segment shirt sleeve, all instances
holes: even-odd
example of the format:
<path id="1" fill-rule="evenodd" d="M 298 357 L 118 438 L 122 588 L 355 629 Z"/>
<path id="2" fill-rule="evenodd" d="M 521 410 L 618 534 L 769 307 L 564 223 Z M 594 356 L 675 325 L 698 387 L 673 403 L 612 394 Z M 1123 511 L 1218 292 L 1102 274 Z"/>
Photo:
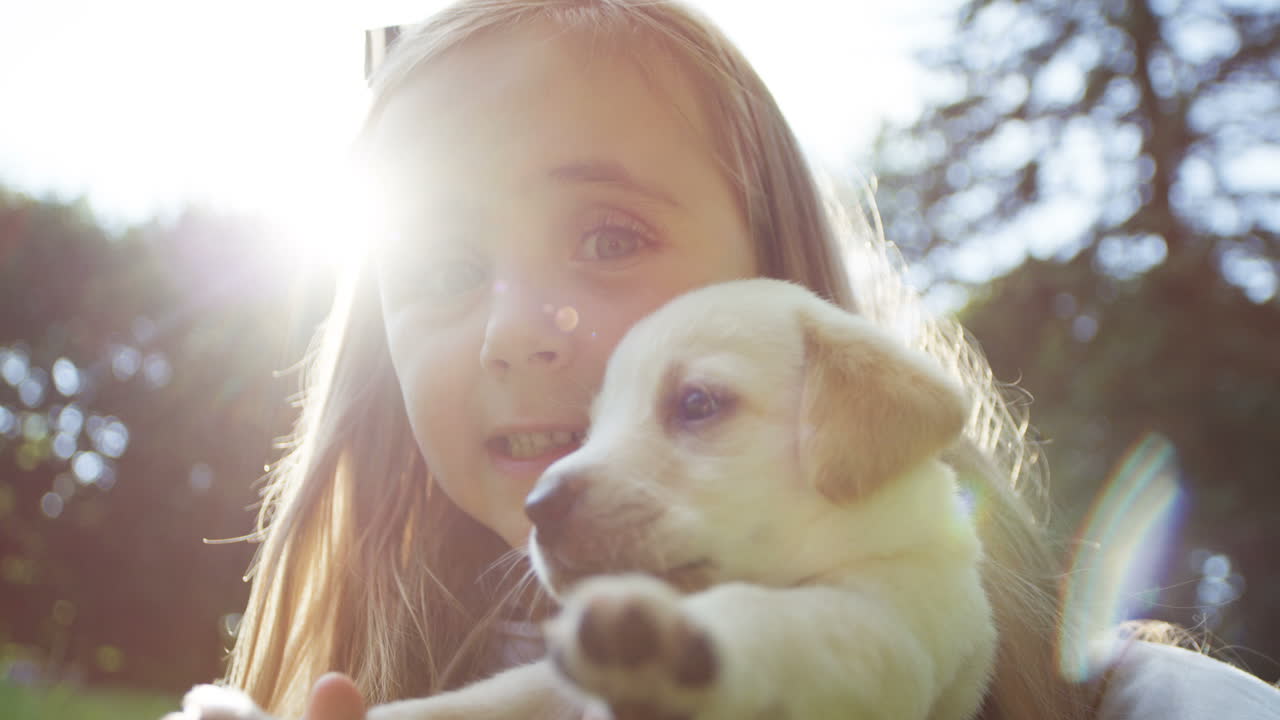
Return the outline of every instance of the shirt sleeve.
<path id="1" fill-rule="evenodd" d="M 1099 709 L 1098 720 L 1280 720 L 1280 689 L 1228 664 L 1183 648 L 1136 640 L 1128 644 L 1108 674 Z"/>

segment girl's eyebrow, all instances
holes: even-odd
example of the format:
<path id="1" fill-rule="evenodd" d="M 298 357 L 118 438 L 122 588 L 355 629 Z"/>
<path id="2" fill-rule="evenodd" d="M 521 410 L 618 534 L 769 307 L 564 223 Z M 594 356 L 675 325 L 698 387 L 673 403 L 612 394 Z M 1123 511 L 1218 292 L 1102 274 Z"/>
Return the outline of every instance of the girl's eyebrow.
<path id="1" fill-rule="evenodd" d="M 658 188 L 640 181 L 618 162 L 605 160 L 594 160 L 566 164 L 555 167 L 548 172 L 549 177 L 560 182 L 575 183 L 597 184 L 615 187 L 679 209 L 681 204 L 670 194 Z"/>

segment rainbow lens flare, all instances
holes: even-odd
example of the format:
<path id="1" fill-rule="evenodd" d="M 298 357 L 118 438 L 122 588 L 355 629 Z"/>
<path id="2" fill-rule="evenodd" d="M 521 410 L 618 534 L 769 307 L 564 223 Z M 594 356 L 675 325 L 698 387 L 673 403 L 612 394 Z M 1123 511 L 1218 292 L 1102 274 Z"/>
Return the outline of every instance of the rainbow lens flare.
<path id="1" fill-rule="evenodd" d="M 1058 646 L 1060 671 L 1067 680 L 1084 681 L 1109 664 L 1120 640 L 1115 631 L 1119 623 L 1136 617 L 1153 605 L 1158 596 L 1161 578 L 1168 566 L 1183 495 L 1178 479 L 1179 472 L 1173 444 L 1161 434 L 1148 433 L 1122 457 L 1099 494 L 1082 527 L 1063 593 L 1063 621 Z"/>

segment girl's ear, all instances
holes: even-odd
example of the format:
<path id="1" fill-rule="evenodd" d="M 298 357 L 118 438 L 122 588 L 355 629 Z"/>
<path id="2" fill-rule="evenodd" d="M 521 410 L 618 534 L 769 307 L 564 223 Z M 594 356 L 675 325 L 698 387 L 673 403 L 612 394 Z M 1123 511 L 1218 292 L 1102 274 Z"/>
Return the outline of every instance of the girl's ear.
<path id="1" fill-rule="evenodd" d="M 833 308 L 806 308 L 801 314 L 805 359 L 799 421 L 801 461 L 807 481 L 836 504 L 860 499 L 949 446 L 963 429 L 969 404 L 959 385 L 944 374 L 927 355 L 906 348 L 864 318 Z"/>

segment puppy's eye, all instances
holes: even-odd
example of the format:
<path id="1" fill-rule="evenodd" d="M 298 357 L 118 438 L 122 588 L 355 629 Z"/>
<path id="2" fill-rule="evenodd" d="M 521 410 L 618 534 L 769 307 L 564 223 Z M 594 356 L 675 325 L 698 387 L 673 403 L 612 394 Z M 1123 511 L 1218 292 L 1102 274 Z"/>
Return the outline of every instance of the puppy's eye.
<path id="1" fill-rule="evenodd" d="M 696 421 L 710 418 L 720 410 L 720 401 L 714 394 L 705 388 L 698 386 L 692 386 L 682 390 L 678 400 L 677 408 L 680 419 L 684 421 Z"/>

